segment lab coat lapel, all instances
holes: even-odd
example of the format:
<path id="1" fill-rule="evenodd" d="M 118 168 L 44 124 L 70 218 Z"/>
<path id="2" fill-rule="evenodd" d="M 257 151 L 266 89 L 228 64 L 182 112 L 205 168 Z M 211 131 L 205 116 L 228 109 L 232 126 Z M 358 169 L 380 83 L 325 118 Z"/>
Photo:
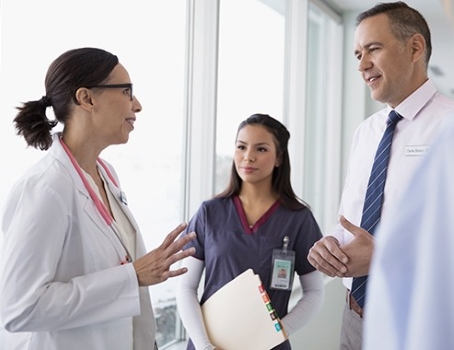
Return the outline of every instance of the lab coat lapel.
<path id="1" fill-rule="evenodd" d="M 104 177 L 107 181 L 110 190 L 113 194 L 116 200 L 127 217 L 134 229 L 136 233 L 136 257 L 140 257 L 146 253 L 146 249 L 141 235 L 140 234 L 140 230 L 138 225 L 133 215 L 125 201 L 120 198 L 125 198 L 125 194 L 121 190 L 120 188 L 114 185 L 110 178 L 106 173 L 102 167 L 99 167 L 103 173 Z"/>
<path id="2" fill-rule="evenodd" d="M 136 259 L 144 255 L 147 251 L 138 225 L 134 217 L 127 204 L 126 195 L 122 192 L 120 187 L 114 184 L 110 176 L 114 177 L 117 184 L 119 183 L 118 179 L 115 173 L 113 168 L 107 162 L 103 162 L 105 166 L 109 168 L 111 175 L 109 176 L 103 166 L 98 167 L 103 174 L 104 179 L 106 179 L 109 189 L 125 214 L 133 227 L 136 233 Z"/>
<path id="3" fill-rule="evenodd" d="M 126 251 L 110 227 L 106 223 L 97 209 L 90 195 L 78 173 L 74 167 L 69 157 L 57 139 L 58 134 L 54 138 L 52 147 L 49 152 L 66 168 L 72 180 L 75 187 L 78 191 L 80 197 L 79 199 L 83 205 L 84 210 L 87 215 L 99 229 L 100 232 L 106 236 L 115 248 L 118 254 L 119 261 L 123 261 L 126 254 Z"/>
<path id="4" fill-rule="evenodd" d="M 137 223 L 134 218 L 127 204 L 120 198 L 125 198 L 125 196 L 124 192 L 122 192 L 120 188 L 114 185 L 110 178 L 105 172 L 103 168 L 102 167 L 100 168 L 103 173 L 105 179 L 107 180 L 108 186 L 113 195 L 130 222 L 136 232 L 139 232 L 139 228 Z"/>

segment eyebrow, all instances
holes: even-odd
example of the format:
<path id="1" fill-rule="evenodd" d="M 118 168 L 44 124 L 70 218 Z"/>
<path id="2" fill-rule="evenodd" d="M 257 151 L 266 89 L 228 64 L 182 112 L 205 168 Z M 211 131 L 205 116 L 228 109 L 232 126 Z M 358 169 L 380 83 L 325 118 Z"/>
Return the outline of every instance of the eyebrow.
<path id="1" fill-rule="evenodd" d="M 270 143 L 266 142 L 261 142 L 253 145 L 256 146 L 264 146 L 262 145 L 270 146 Z M 247 142 L 240 140 L 235 141 L 238 143 L 247 144 L 248 144 Z"/>
<path id="2" fill-rule="evenodd" d="M 370 43 L 369 43 L 363 46 L 363 48 L 367 50 L 368 49 L 372 46 L 378 45 L 376 46 L 381 46 L 383 45 L 379 42 L 372 42 Z M 355 55 L 355 56 L 362 51 L 355 49 L 354 53 Z"/>

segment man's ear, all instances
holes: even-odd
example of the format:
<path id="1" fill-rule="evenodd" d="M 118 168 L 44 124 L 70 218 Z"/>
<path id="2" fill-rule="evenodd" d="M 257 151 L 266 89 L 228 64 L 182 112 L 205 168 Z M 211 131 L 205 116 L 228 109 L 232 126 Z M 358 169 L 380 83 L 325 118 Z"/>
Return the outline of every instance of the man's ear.
<path id="1" fill-rule="evenodd" d="M 77 88 L 75 95 L 75 99 L 78 105 L 80 105 L 80 106 L 88 111 L 93 111 L 94 108 L 92 98 L 92 93 L 88 88 L 82 87 L 78 89 Z"/>
<path id="2" fill-rule="evenodd" d="M 410 39 L 410 44 L 411 50 L 413 57 L 413 61 L 415 62 L 420 59 L 426 60 L 425 59 L 426 43 L 423 36 L 420 34 L 414 34 Z"/>

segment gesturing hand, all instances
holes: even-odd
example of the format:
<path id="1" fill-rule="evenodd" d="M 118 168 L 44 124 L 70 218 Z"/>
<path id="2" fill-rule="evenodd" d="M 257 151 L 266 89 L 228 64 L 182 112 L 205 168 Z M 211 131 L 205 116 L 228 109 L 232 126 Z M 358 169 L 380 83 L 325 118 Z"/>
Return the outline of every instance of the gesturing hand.
<path id="1" fill-rule="evenodd" d="M 348 257 L 339 246 L 338 240 L 332 236 L 325 236 L 317 242 L 314 245 L 309 251 L 308 260 L 317 270 L 331 277 L 343 277 L 347 269 L 346 265 L 348 261 Z"/>
<path id="2" fill-rule="evenodd" d="M 345 275 L 349 277 L 356 277 L 366 275 L 368 274 L 374 247 L 374 239 L 371 234 L 362 228 L 353 224 L 344 217 L 342 216 L 340 220 L 341 225 L 348 231 L 354 235 L 354 237 L 352 241 L 340 247 L 349 258 L 347 265 L 348 272 Z"/>
<path id="3" fill-rule="evenodd" d="M 183 274 L 187 272 L 187 268 L 182 268 L 174 270 L 170 270 L 170 266 L 176 262 L 181 260 L 195 253 L 195 249 L 191 248 L 181 251 L 184 245 L 185 245 L 196 237 L 196 233 L 192 232 L 176 240 L 175 240 L 181 232 L 188 226 L 184 223 L 176 227 L 173 231 L 169 233 L 160 246 L 133 262 L 140 286 L 148 286 L 160 283 L 166 280 L 170 277 L 175 277 Z"/>

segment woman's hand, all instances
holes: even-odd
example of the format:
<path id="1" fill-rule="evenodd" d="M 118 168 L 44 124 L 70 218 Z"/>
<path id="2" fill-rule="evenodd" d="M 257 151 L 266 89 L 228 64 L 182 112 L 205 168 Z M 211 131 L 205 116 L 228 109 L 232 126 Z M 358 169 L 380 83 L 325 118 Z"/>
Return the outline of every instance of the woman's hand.
<path id="1" fill-rule="evenodd" d="M 148 286 L 160 283 L 166 280 L 170 277 L 175 277 L 183 274 L 187 272 L 187 268 L 182 268 L 174 270 L 170 270 L 170 266 L 176 262 L 181 260 L 195 253 L 195 248 L 190 248 L 181 252 L 182 247 L 195 238 L 196 234 L 192 232 L 176 240 L 175 240 L 182 231 L 186 228 L 187 224 L 183 223 L 178 226 L 171 232 L 167 236 L 160 246 L 133 262 L 140 286 Z"/>

